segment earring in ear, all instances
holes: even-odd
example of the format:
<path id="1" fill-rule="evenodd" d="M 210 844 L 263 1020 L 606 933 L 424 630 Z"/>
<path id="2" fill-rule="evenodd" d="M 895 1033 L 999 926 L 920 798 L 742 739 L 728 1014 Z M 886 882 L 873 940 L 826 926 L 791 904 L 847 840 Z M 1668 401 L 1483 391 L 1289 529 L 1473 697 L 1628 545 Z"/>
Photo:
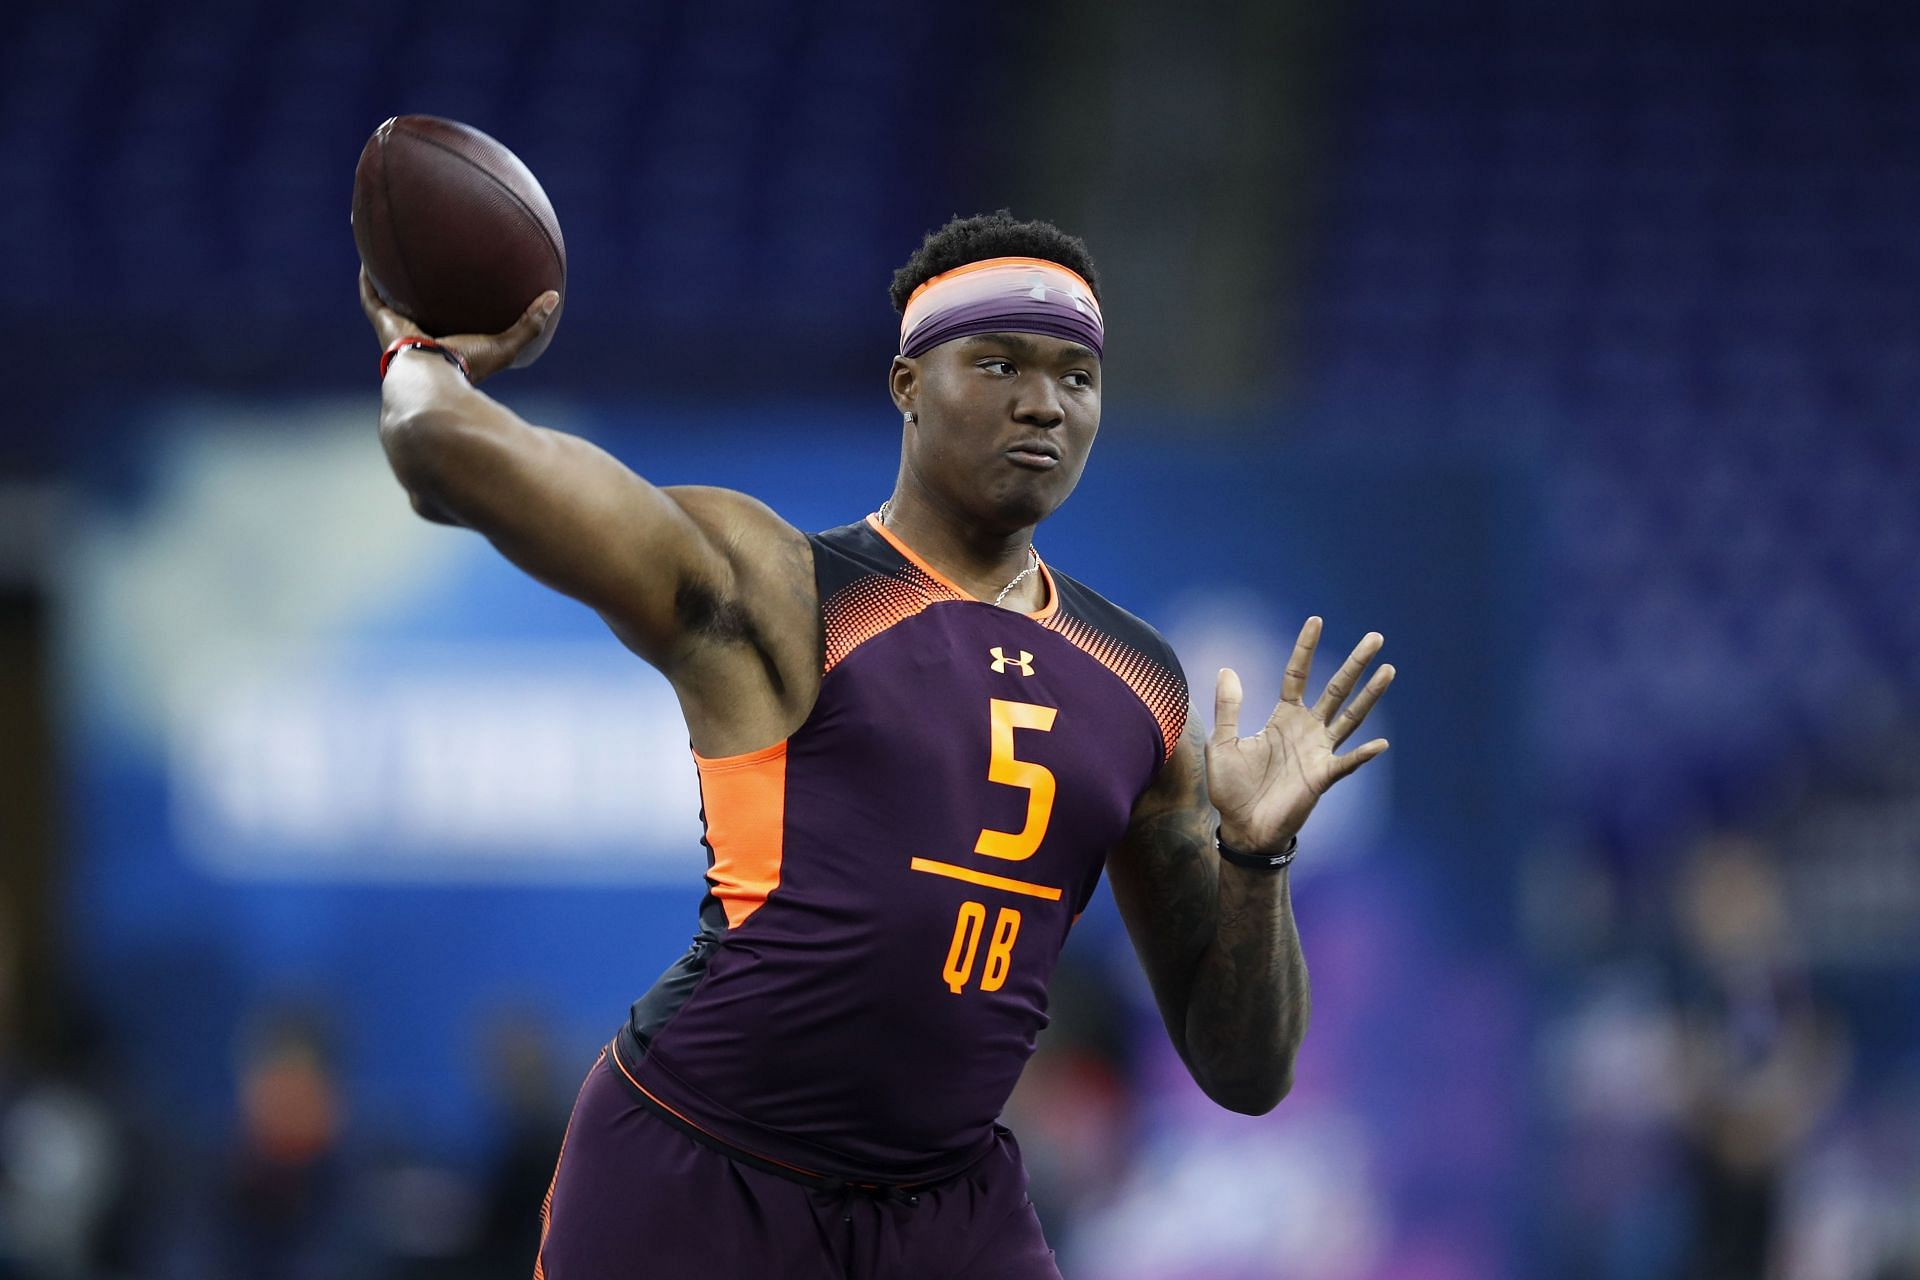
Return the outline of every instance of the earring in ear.
<path id="1" fill-rule="evenodd" d="M 918 421 L 915 412 L 909 411 L 904 414 L 904 421 L 910 424 Z"/>

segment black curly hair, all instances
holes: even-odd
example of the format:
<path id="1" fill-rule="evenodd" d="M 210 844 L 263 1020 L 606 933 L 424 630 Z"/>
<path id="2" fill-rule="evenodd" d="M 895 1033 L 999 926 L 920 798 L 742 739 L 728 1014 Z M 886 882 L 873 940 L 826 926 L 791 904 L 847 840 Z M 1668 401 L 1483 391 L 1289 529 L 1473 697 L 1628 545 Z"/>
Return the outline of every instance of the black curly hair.
<path id="1" fill-rule="evenodd" d="M 1084 278 L 1098 300 L 1099 286 L 1096 270 L 1084 241 L 1043 220 L 1019 221 L 1006 208 L 993 213 L 954 218 L 938 229 L 928 233 L 919 248 L 893 275 L 890 291 L 893 308 L 902 314 L 913 291 L 929 278 L 968 263 L 996 257 L 1032 257 L 1060 264 Z"/>

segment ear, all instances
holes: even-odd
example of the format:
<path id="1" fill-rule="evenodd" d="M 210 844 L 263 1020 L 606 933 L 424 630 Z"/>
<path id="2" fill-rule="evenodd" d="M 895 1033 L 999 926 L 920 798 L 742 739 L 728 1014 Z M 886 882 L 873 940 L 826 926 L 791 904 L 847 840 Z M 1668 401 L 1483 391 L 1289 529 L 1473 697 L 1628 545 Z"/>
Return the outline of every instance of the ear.
<path id="1" fill-rule="evenodd" d="M 889 392 L 897 410 L 903 414 L 914 410 L 917 400 L 919 377 L 919 361 L 902 356 L 895 356 L 889 370 Z"/>

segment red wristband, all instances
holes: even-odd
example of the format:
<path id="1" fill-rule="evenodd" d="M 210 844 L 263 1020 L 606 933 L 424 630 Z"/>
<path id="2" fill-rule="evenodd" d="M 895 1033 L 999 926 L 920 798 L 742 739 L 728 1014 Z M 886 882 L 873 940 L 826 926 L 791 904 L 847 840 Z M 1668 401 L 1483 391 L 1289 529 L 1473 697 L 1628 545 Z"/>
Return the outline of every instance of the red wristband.
<path id="1" fill-rule="evenodd" d="M 458 369 L 464 378 L 471 382 L 471 376 L 467 361 L 457 352 L 434 339 L 423 335 L 407 335 L 396 339 L 387 346 L 380 359 L 379 368 L 380 378 L 384 380 L 391 362 L 395 355 L 402 350 L 413 348 L 435 351 Z"/>

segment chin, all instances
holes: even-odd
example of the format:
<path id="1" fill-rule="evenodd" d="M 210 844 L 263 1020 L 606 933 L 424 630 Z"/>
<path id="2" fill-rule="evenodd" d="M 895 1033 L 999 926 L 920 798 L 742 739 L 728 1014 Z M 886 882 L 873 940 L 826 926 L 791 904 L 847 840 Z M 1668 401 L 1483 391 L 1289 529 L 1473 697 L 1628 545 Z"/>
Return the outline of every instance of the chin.
<path id="1" fill-rule="evenodd" d="M 1063 492 L 1054 493 L 1037 488 L 1004 494 L 994 506 L 993 515 L 996 521 L 1010 531 L 1036 525 L 1052 515 L 1066 500 L 1073 488 L 1070 484 Z"/>

